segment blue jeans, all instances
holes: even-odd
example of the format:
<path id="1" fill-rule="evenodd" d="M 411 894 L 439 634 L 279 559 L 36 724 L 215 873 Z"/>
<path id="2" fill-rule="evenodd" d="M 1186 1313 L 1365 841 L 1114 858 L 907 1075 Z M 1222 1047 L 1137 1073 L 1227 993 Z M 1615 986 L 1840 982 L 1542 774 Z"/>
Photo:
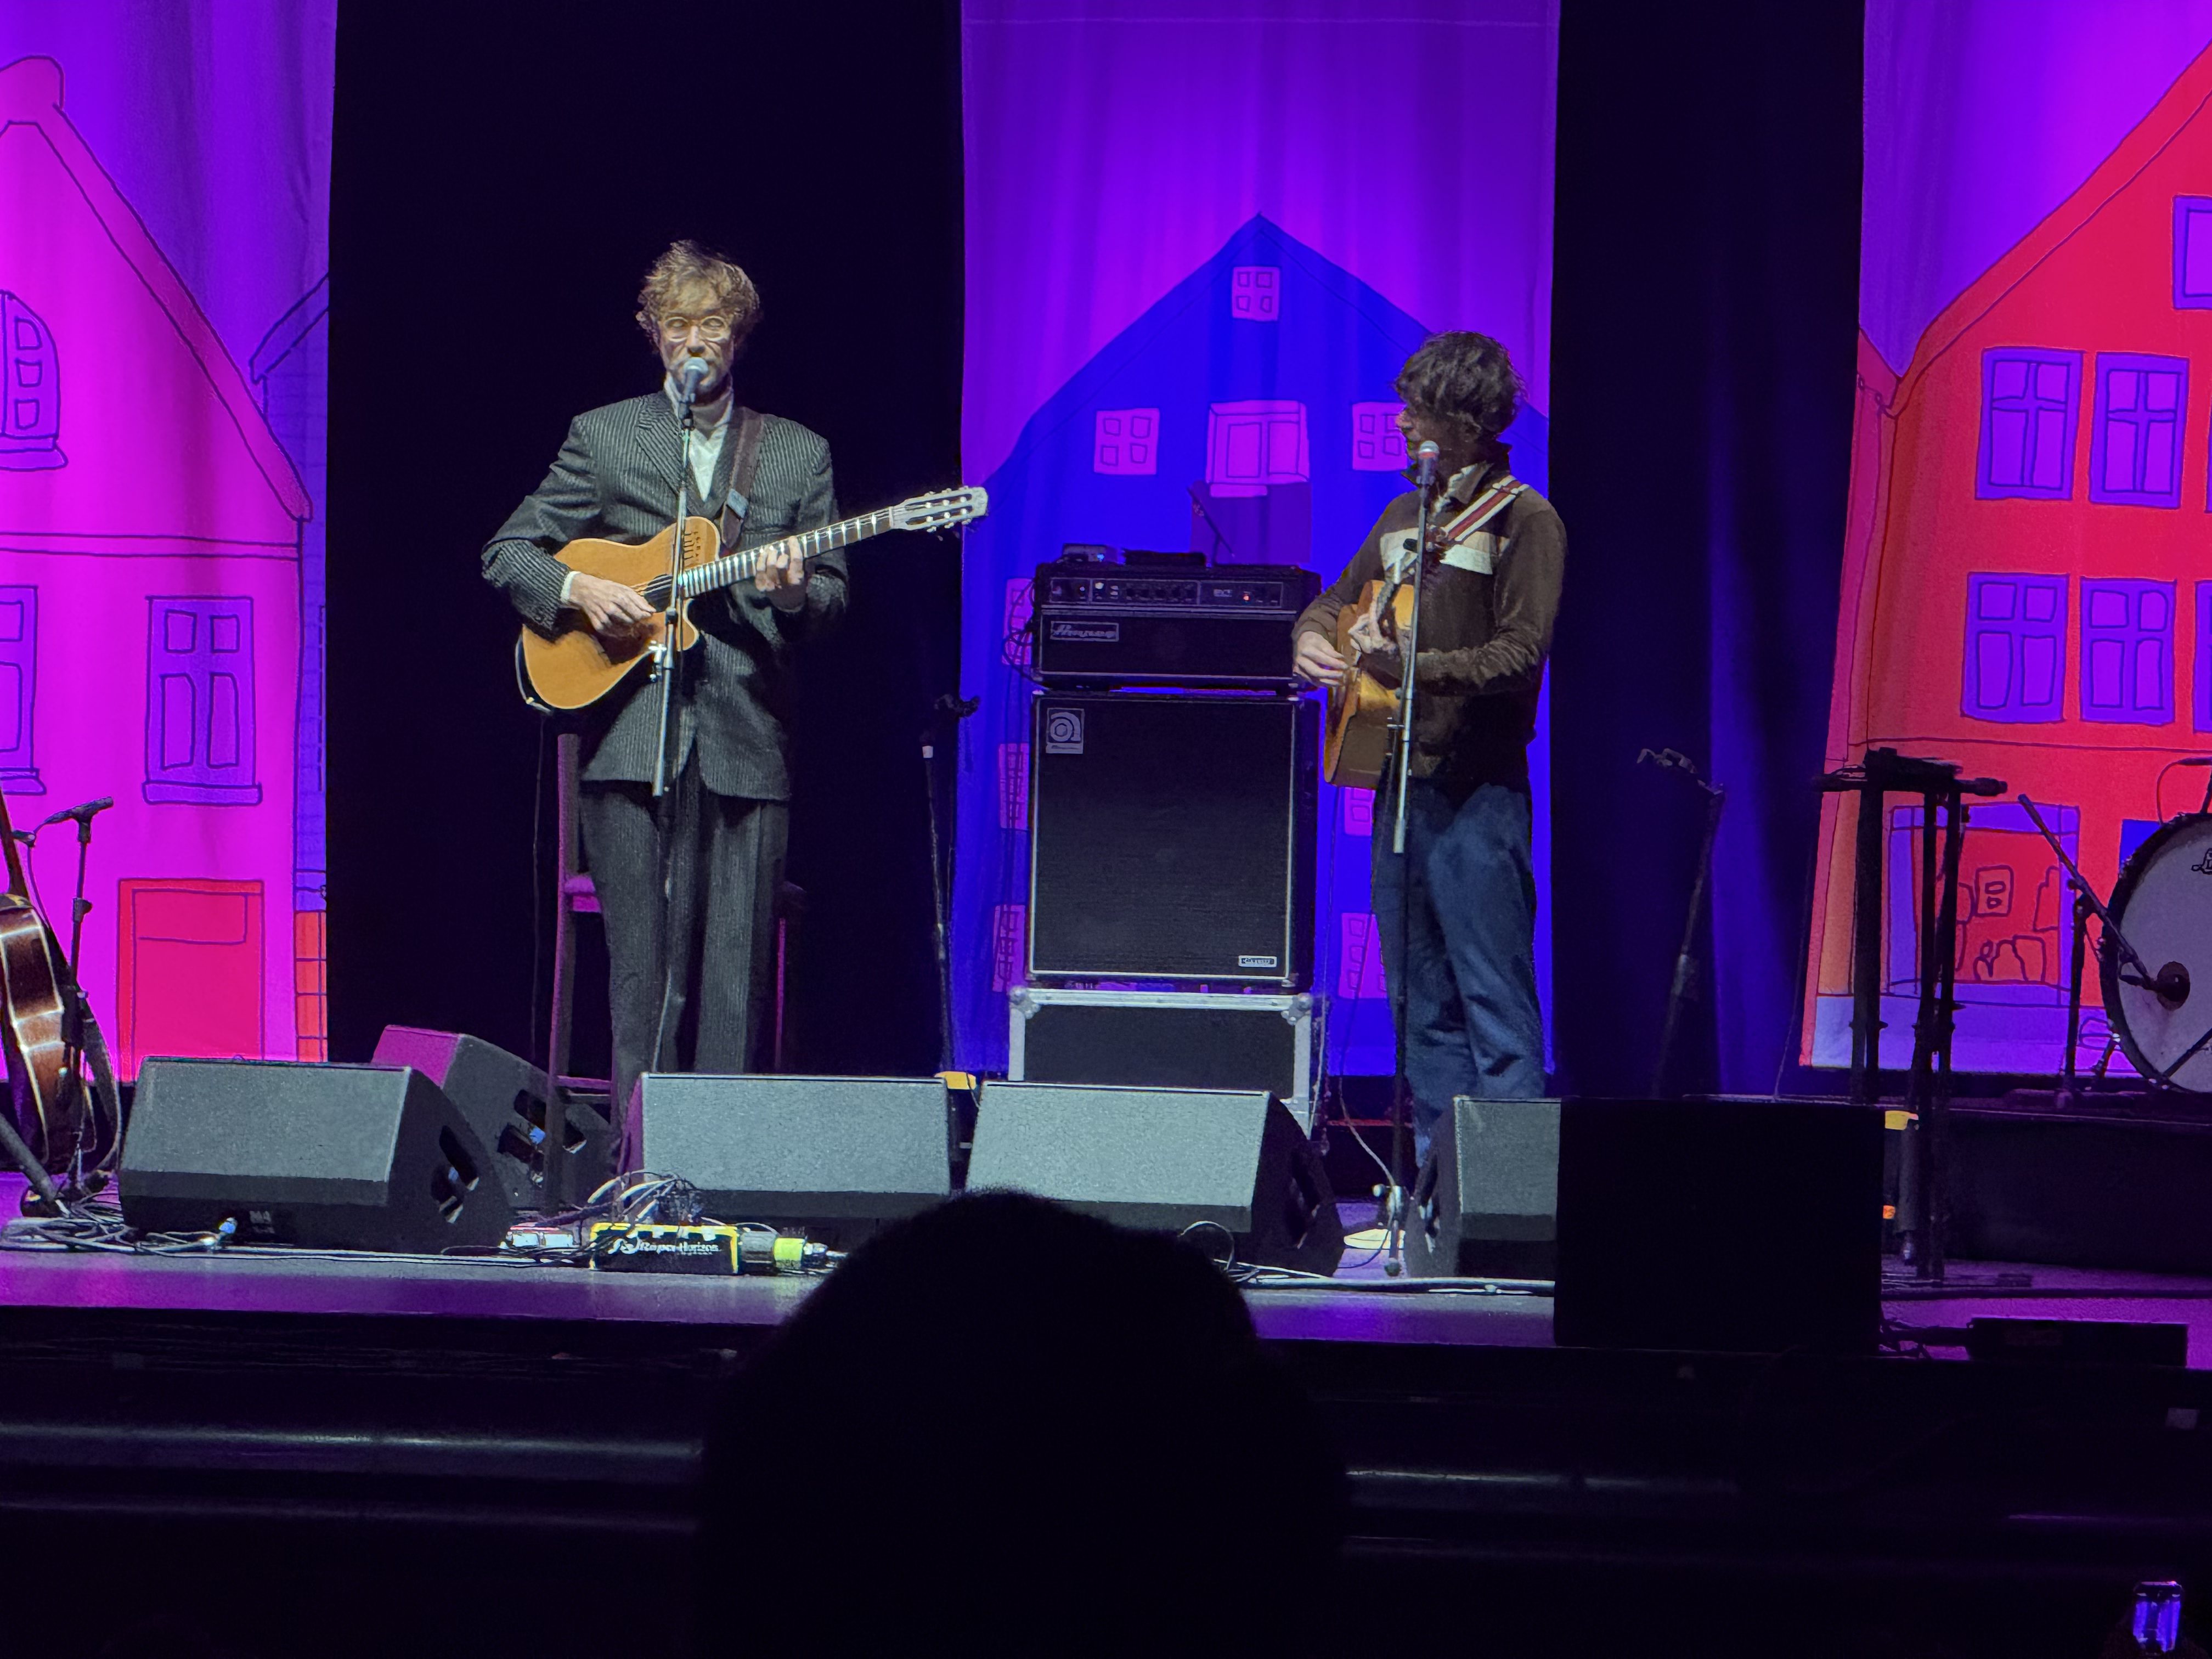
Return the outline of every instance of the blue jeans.
<path id="1" fill-rule="evenodd" d="M 1393 796 L 1388 781 L 1377 795 L 1373 846 L 1373 902 L 1395 1018 L 1401 998 L 1407 1004 L 1405 1068 L 1413 1102 L 1416 1152 L 1425 1159 L 1435 1126 L 1459 1095 L 1492 1099 L 1533 1099 L 1544 1096 L 1543 1035 L 1534 968 L 1535 886 L 1531 851 L 1531 801 L 1525 790 L 1486 783 L 1460 800 L 1427 781 L 1415 778 L 1407 794 L 1407 854 L 1402 860 L 1392 852 Z"/>

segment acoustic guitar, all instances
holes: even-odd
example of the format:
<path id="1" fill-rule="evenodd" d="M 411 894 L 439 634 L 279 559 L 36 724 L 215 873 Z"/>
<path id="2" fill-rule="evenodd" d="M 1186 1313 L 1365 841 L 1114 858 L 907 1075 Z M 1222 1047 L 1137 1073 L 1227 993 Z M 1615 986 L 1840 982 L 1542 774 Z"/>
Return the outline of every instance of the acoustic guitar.
<path id="1" fill-rule="evenodd" d="M 586 538 L 570 543 L 555 556 L 568 568 L 631 586 L 654 608 L 655 614 L 629 635 L 610 642 L 582 623 L 549 633 L 526 624 L 517 645 L 517 672 L 525 699 L 544 710 L 577 711 L 603 699 L 651 655 L 666 629 L 673 525 L 641 544 Z M 702 516 L 686 520 L 677 591 L 678 624 L 676 649 L 687 651 L 698 642 L 699 632 L 688 616 L 693 599 L 750 579 L 774 556 L 795 554 L 811 562 L 835 550 L 895 530 L 939 531 L 959 526 L 986 515 L 988 496 L 981 488 L 960 488 L 912 498 L 896 506 L 725 555 L 714 522 Z"/>
<path id="2" fill-rule="evenodd" d="M 1501 474 L 1468 506 L 1431 530 L 1429 547 L 1421 561 L 1411 557 L 1413 532 L 1397 532 L 1397 550 L 1386 551 L 1383 577 L 1364 585 L 1358 604 L 1343 606 L 1337 617 L 1334 644 L 1351 665 L 1330 691 L 1323 758 L 1324 777 L 1338 787 L 1376 789 L 1392 756 L 1399 699 L 1396 690 L 1360 669 L 1350 641 L 1351 630 L 1362 615 L 1389 613 L 1397 631 L 1411 625 L 1414 592 L 1407 581 L 1417 564 L 1425 570 L 1443 558 L 1453 545 L 1474 535 L 1502 514 L 1527 487 L 1508 474 Z"/>
<path id="3" fill-rule="evenodd" d="M 32 902 L 14 832 L 8 820 L 4 796 L 0 796 L 0 841 L 4 841 L 8 890 L 0 896 L 0 1018 L 4 1018 L 17 1097 L 27 1109 L 19 1128 L 32 1156 L 50 1173 L 63 1174 L 94 1138 L 87 1090 L 67 1071 L 64 990 L 67 977 L 60 947 Z"/>
<path id="4" fill-rule="evenodd" d="M 1337 787 L 1376 789 L 1392 754 L 1394 735 L 1390 728 L 1397 715 L 1398 691 L 1360 668 L 1349 635 L 1358 619 L 1388 605 L 1397 629 L 1411 626 L 1413 593 L 1400 577 L 1366 583 L 1356 605 L 1346 605 L 1337 615 L 1335 647 L 1351 665 L 1330 690 L 1323 759 L 1324 776 Z"/>

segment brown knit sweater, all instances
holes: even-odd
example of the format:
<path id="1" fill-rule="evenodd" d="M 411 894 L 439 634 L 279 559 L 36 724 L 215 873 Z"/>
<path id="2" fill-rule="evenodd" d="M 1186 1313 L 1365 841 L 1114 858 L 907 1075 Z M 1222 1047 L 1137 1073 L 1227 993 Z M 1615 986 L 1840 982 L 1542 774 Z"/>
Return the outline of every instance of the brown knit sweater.
<path id="1" fill-rule="evenodd" d="M 1538 700 L 1560 596 L 1566 547 L 1564 525 L 1549 501 L 1527 489 L 1488 527 L 1497 542 L 1487 552 L 1488 572 L 1449 563 L 1431 567 L 1422 597 L 1413 771 L 1461 795 L 1486 782 L 1527 787 L 1526 746 L 1533 735 Z M 1339 612 L 1382 573 L 1384 538 L 1413 530 L 1418 517 L 1416 492 L 1409 490 L 1390 501 L 1341 575 L 1299 616 L 1292 634 L 1312 629 L 1334 641 Z M 1484 474 L 1471 468 L 1455 477 L 1433 516 L 1442 521 L 1479 492 Z"/>

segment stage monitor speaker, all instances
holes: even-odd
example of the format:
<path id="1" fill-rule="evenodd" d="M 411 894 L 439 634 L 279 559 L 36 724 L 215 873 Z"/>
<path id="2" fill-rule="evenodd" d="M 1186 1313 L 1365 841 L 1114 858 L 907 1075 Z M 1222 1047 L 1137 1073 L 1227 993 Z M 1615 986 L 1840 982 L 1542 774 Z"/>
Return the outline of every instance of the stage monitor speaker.
<path id="1" fill-rule="evenodd" d="M 1562 1103 L 1556 1100 L 1478 1100 L 1462 1097 L 1439 1122 L 1414 1189 L 1404 1244 L 1405 1266 L 1413 1277 L 1488 1277 L 1533 1279 L 1554 1279 L 1558 1267 L 1557 1218 Z"/>
<path id="2" fill-rule="evenodd" d="M 233 1220 L 239 1242 L 422 1253 L 499 1243 L 514 1216 L 483 1145 L 466 1119 L 426 1076 L 412 1068 L 155 1058 L 140 1069 L 118 1182 L 125 1220 L 148 1232 L 206 1232 Z"/>
<path id="3" fill-rule="evenodd" d="M 699 1189 L 708 1216 L 727 1223 L 757 1222 L 805 1229 L 811 1240 L 848 1249 L 890 1222 L 920 1212 L 951 1195 L 951 1120 L 946 1088 L 941 1080 L 776 1075 L 648 1074 L 641 1080 L 641 1167 L 655 1174 L 684 1178 Z"/>
<path id="4" fill-rule="evenodd" d="M 1833 1103 L 1762 1099 L 1570 1100 L 1560 1113 L 1555 1340 L 1565 1346 L 1773 1352 L 1801 1348 L 1872 1352 L 1880 1331 L 1883 1123 L 1881 1109 Z"/>
<path id="5" fill-rule="evenodd" d="M 1310 698 L 1041 694 L 1035 698 L 1030 795 L 1031 869 L 1027 918 L 1029 977 L 1198 981 L 1302 987 L 1310 970 L 1318 710 Z"/>
<path id="6" fill-rule="evenodd" d="M 545 1128 L 549 1090 L 546 1074 L 520 1058 L 473 1036 L 390 1024 L 380 1036 L 372 1060 L 379 1066 L 411 1066 L 434 1083 L 468 1120 L 489 1154 L 492 1168 L 508 1200 L 519 1211 L 545 1209 Z M 580 1203 L 611 1175 L 614 1135 L 605 1101 L 571 1096 L 566 1103 L 560 1197 L 562 1206 Z"/>
<path id="7" fill-rule="evenodd" d="M 982 1091 L 968 1177 L 968 1189 L 1008 1188 L 1036 1194 L 1127 1227 L 1176 1233 L 1200 1222 L 1213 1223 L 1234 1237 L 1237 1261 L 1333 1274 L 1345 1248 L 1334 1194 L 1320 1159 L 1282 1103 L 1263 1091 L 1149 1090 L 1078 1085 L 989 1083 Z"/>

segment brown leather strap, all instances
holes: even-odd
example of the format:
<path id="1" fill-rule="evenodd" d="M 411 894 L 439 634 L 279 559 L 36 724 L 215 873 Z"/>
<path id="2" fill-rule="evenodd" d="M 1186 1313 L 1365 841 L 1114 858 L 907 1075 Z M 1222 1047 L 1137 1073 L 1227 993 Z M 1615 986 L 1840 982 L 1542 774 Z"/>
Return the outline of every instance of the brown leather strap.
<path id="1" fill-rule="evenodd" d="M 735 445 L 730 492 L 725 500 L 719 526 L 721 544 L 726 550 L 736 547 L 748 514 L 758 465 L 759 447 L 767 417 L 757 410 L 742 410 L 733 441 Z"/>

